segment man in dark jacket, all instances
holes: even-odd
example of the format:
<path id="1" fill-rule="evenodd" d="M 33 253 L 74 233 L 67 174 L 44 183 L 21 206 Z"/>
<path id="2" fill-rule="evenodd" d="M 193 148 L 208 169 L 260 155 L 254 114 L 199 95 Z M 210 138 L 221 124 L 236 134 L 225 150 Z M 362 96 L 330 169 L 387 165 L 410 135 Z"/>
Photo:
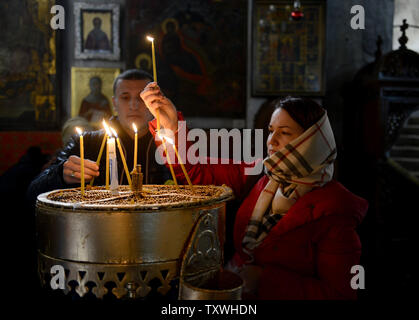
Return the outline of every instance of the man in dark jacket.
<path id="1" fill-rule="evenodd" d="M 141 165 L 144 176 L 143 184 L 164 184 L 170 177 L 170 173 L 166 167 L 157 163 L 155 157 L 155 147 L 154 139 L 148 128 L 148 122 L 154 118 L 145 105 L 139 94 L 148 83 L 152 81 L 152 76 L 140 70 L 132 69 L 124 72 L 115 79 L 113 88 L 114 94 L 112 101 L 118 116 L 109 119 L 108 124 L 115 129 L 121 142 L 129 170 L 133 169 L 134 147 L 134 132 L 131 124 L 135 123 L 138 129 L 138 143 L 137 164 Z M 78 135 L 74 135 L 69 142 L 59 153 L 56 161 L 32 181 L 28 189 L 28 199 L 34 206 L 37 196 L 41 193 L 53 190 L 80 186 L 80 175 L 81 171 L 79 154 L 80 148 Z M 98 167 L 96 162 L 104 135 L 106 131 L 102 130 L 84 133 L 84 151 L 85 181 L 89 182 L 94 177 L 94 185 L 105 185 L 106 158 L 104 152 Z M 117 151 L 119 184 L 128 184 L 124 173 L 124 169 L 119 151 Z"/>

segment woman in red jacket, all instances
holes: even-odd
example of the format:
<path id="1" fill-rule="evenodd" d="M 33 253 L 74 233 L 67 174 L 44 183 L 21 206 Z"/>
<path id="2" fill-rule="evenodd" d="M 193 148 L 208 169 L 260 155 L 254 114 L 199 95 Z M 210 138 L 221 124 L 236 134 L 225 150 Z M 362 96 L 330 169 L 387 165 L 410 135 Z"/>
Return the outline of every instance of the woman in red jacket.
<path id="1" fill-rule="evenodd" d="M 333 133 L 325 110 L 312 100 L 288 97 L 277 101 L 269 126 L 269 136 L 267 140 L 268 156 L 264 161 L 265 174 L 256 184 L 244 200 L 236 215 L 234 230 L 234 242 L 236 253 L 227 266 L 241 275 L 244 281 L 244 297 L 261 299 L 357 299 L 356 289 L 351 288 L 352 267 L 360 263 L 361 245 L 356 229 L 365 215 L 368 205 L 365 200 L 351 193 L 338 182 L 332 179 L 336 149 Z M 237 196 L 244 192 L 244 186 L 249 177 L 245 175 L 244 169 L 250 165 L 242 164 L 209 164 L 185 165 L 194 184 L 230 185 Z M 159 110 L 162 126 L 176 133 L 179 115 L 174 106 L 161 92 L 157 84 L 151 83 L 140 94 L 152 114 Z M 182 181 L 183 176 L 181 169 L 175 166 L 177 179 Z M 155 133 L 155 123 L 150 123 L 151 132 Z"/>

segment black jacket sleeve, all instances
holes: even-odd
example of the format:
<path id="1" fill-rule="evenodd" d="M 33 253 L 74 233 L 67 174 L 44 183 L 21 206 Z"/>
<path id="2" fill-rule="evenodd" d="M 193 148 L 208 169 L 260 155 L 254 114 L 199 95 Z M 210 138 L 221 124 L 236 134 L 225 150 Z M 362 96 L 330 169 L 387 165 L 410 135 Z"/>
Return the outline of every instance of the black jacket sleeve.
<path id="1" fill-rule="evenodd" d="M 58 152 L 56 161 L 49 167 L 39 174 L 30 184 L 28 188 L 26 196 L 27 200 L 32 207 L 34 207 L 36 202 L 37 197 L 39 194 L 57 189 L 60 189 L 74 187 L 77 185 L 72 185 L 66 184 L 63 178 L 63 165 L 66 160 L 72 155 L 79 155 L 79 143 L 77 138 L 74 135 L 63 149 Z"/>

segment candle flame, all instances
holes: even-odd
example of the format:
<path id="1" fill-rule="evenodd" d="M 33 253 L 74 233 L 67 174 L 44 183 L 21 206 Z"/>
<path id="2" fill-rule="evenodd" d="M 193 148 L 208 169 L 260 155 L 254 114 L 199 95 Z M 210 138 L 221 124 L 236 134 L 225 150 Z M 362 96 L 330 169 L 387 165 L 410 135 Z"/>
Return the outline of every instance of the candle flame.
<path id="1" fill-rule="evenodd" d="M 108 136 L 109 137 L 113 136 L 112 135 L 111 131 L 110 131 L 109 127 L 106 122 L 107 121 L 103 120 L 103 125 L 105 129 L 106 133 Z"/>
<path id="2" fill-rule="evenodd" d="M 134 122 L 132 125 L 132 126 L 135 133 L 137 133 L 137 128 Z"/>
<path id="3" fill-rule="evenodd" d="M 75 127 L 75 129 L 79 135 L 82 135 L 82 131 L 83 132 L 81 128 L 77 127 Z"/>
<path id="4" fill-rule="evenodd" d="M 150 36 L 145 37 L 148 39 L 146 40 L 152 41 L 150 42 L 154 41 L 154 38 Z"/>
<path id="5" fill-rule="evenodd" d="M 118 137 L 117 133 L 111 126 L 110 129 L 115 137 Z"/>

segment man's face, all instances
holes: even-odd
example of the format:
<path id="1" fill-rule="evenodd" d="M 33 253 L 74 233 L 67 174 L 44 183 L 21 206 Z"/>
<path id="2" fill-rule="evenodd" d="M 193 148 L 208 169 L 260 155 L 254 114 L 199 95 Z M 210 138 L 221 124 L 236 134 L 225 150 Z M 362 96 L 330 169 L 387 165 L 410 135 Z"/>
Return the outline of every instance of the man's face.
<path id="1" fill-rule="evenodd" d="M 119 80 L 117 84 L 115 94 L 112 98 L 115 109 L 117 111 L 119 120 L 121 124 L 128 133 L 132 133 L 132 123 L 135 123 L 139 131 L 145 131 L 148 127 L 148 122 L 154 118 L 141 98 L 140 93 L 151 80 Z"/>

